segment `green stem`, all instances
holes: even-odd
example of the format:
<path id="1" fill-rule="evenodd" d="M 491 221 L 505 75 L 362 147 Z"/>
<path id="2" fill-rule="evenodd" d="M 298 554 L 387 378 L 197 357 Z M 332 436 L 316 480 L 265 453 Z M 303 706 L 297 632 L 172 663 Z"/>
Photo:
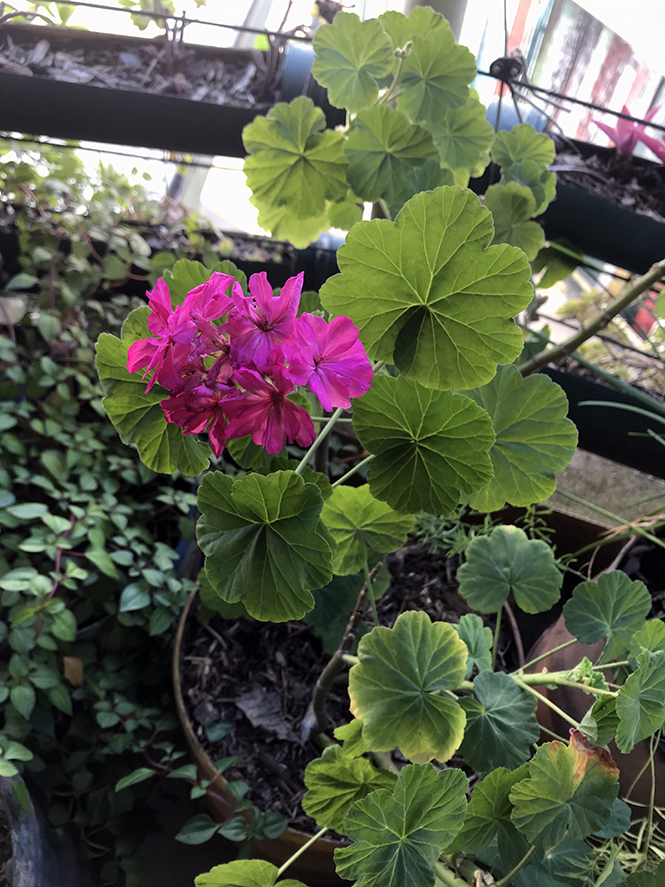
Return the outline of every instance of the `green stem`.
<path id="1" fill-rule="evenodd" d="M 446 868 L 439 862 L 436 862 L 434 867 L 436 877 L 441 884 L 445 885 L 445 887 L 469 887 L 468 882 L 460 879 L 453 872 Z"/>
<path id="2" fill-rule="evenodd" d="M 501 620 L 502 612 L 502 608 L 500 608 L 497 613 L 496 618 L 496 622 L 494 636 L 492 656 L 492 666 L 494 670 L 496 662 L 499 638 Z"/>
<path id="3" fill-rule="evenodd" d="M 578 347 L 607 325 L 612 319 L 634 301 L 637 297 L 650 288 L 665 275 L 665 259 L 654 264 L 650 270 L 632 283 L 624 287 L 622 294 L 609 305 L 595 316 L 592 320 L 564 342 L 542 352 L 518 367 L 522 375 L 526 376 L 538 370 L 547 364 L 570 354 Z"/>
<path id="4" fill-rule="evenodd" d="M 275 877 L 276 879 L 280 877 L 289 866 L 298 858 L 303 854 L 317 841 L 323 836 L 328 829 L 324 828 L 314 835 L 293 854 L 278 870 Z"/>
<path id="5" fill-rule="evenodd" d="M 548 698 L 525 683 L 517 676 L 513 676 L 513 678 L 518 685 L 537 699 L 545 704 L 556 713 L 575 728 L 580 730 L 580 724 L 565 712 L 548 699 Z"/>
<path id="6" fill-rule="evenodd" d="M 520 675 L 527 669 L 558 652 L 571 646 L 578 642 L 576 638 L 571 638 L 570 640 L 565 642 L 538 656 L 528 662 L 514 673 Z"/>
<path id="7" fill-rule="evenodd" d="M 369 598 L 372 610 L 375 626 L 380 625 L 376 603 L 374 596 L 373 585 L 368 563 L 367 556 L 366 556 L 364 565 L 365 581 L 367 589 L 367 593 Z"/>
<path id="8" fill-rule="evenodd" d="M 570 679 L 570 671 L 563 672 L 543 673 L 525 675 L 518 675 L 521 682 L 530 686 L 553 684 L 580 690 L 601 696 L 609 695 L 615 697 L 617 694 L 611 691 L 593 687 Z"/>
<path id="9" fill-rule="evenodd" d="M 376 457 L 371 454 L 358 463 L 345 474 L 331 485 L 334 488 L 343 483 L 349 478 L 359 471 L 363 467 Z"/>
<path id="10" fill-rule="evenodd" d="M 343 662 L 350 667 L 359 663 L 359 657 L 355 656 L 351 654 L 344 654 L 342 658 Z"/>
<path id="11" fill-rule="evenodd" d="M 536 852 L 536 847 L 532 846 L 525 855 L 509 873 L 503 878 L 496 882 L 495 887 L 506 887 L 517 874 L 525 867 Z"/>
<path id="12" fill-rule="evenodd" d="M 398 84 L 398 81 L 403 63 L 404 56 L 399 56 L 398 63 L 393 81 L 385 93 L 379 97 L 375 103 L 375 106 L 386 103 L 391 100 Z"/>
<path id="13" fill-rule="evenodd" d="M 661 731 L 657 731 L 652 737 L 650 748 L 649 764 L 651 780 L 649 804 L 645 834 L 645 839 L 643 843 L 641 853 L 645 861 L 650 847 L 654 829 L 653 825 L 655 801 L 656 778 L 654 757 L 660 740 Z"/>
<path id="14" fill-rule="evenodd" d="M 331 416 L 323 427 L 319 432 L 314 441 L 295 470 L 295 474 L 302 474 L 306 466 L 321 444 L 338 420 L 344 411 L 344 408 L 338 408 Z"/>

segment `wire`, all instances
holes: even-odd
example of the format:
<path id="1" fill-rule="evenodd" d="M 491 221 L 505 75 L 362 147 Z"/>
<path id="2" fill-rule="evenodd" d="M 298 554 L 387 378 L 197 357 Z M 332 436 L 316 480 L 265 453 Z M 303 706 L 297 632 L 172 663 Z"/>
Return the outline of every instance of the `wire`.
<path id="1" fill-rule="evenodd" d="M 656 123 L 621 112 L 610 109 L 597 104 L 573 97 L 540 87 L 534 85 L 527 81 L 514 80 L 511 84 L 515 87 L 519 87 L 530 90 L 536 93 L 542 93 L 551 97 L 576 104 L 632 122 L 652 127 L 665 133 L 665 125 Z M 491 77 L 495 79 L 501 79 L 489 72 L 478 70 L 479 75 Z"/>
<path id="2" fill-rule="evenodd" d="M 144 154 L 114 150 L 105 148 L 54 142 L 21 136 L 16 136 L 0 130 L 0 138 L 6 141 L 23 143 L 56 148 L 87 151 L 125 157 L 147 161 L 152 161 L 199 168 L 235 171 L 240 171 L 238 167 L 229 167 L 216 164 L 197 161 L 190 161 L 182 159 L 152 157 Z"/>
<path id="3" fill-rule="evenodd" d="M 79 6 L 99 10 L 123 12 L 132 15 L 138 15 L 155 20 L 167 20 L 175 22 L 183 26 L 190 24 L 195 24 L 214 27 L 219 27 L 245 33 L 261 34 L 270 37 L 286 38 L 311 43 L 313 37 L 289 33 L 267 31 L 242 25 L 232 25 L 225 23 L 188 18 L 184 15 L 178 16 L 167 13 L 159 13 L 143 10 L 136 10 L 129 8 L 95 3 L 90 0 L 50 0 L 56 5 Z"/>

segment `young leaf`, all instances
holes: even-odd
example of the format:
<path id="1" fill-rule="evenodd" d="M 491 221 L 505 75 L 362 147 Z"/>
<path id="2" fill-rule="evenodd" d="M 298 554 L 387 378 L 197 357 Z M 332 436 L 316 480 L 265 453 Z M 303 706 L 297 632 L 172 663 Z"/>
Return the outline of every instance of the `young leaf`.
<path id="1" fill-rule="evenodd" d="M 438 153 L 428 132 L 419 126 L 411 125 L 403 114 L 383 104 L 361 113 L 355 119 L 344 148 L 345 155 L 349 165 L 347 175 L 349 184 L 355 193 L 364 200 L 374 201 L 384 197 L 390 204 L 399 190 L 402 177 L 428 159 L 438 160 Z"/>
<path id="2" fill-rule="evenodd" d="M 467 650 L 450 624 L 438 622 L 433 624 L 425 612 L 408 612 L 400 615 L 392 628 L 377 627 L 361 639 L 358 648 L 359 663 L 353 666 L 349 674 L 349 692 L 352 714 L 363 722 L 363 742 L 370 751 L 388 751 L 398 746 L 408 760 L 426 761 L 435 758 L 443 762 L 450 758 L 462 741 L 466 717 L 459 703 L 439 691 L 457 688 L 464 678 Z"/>
<path id="3" fill-rule="evenodd" d="M 333 25 L 324 25 L 317 30 L 313 43 L 316 58 L 312 67 L 312 74 L 321 85 L 328 89 L 328 99 L 333 106 L 344 108 L 354 114 L 372 106 L 378 97 L 378 85 L 377 81 L 391 74 L 395 68 L 397 61 L 393 53 L 390 39 L 377 19 L 361 21 L 355 13 L 341 12 L 334 17 Z"/>
<path id="4" fill-rule="evenodd" d="M 207 814 L 202 813 L 194 816 L 189 819 L 175 837 L 179 841 L 183 843 L 196 845 L 204 843 L 210 839 L 219 829 L 219 825 Z"/>
<path id="5" fill-rule="evenodd" d="M 491 651 L 493 642 L 493 635 L 491 629 L 485 626 L 481 617 L 476 614 L 465 614 L 460 618 L 460 622 L 453 627 L 467 648 L 468 654 L 465 677 L 467 681 L 471 676 L 475 665 L 479 672 L 492 671 Z"/>
<path id="6" fill-rule="evenodd" d="M 427 128 L 431 135 L 438 150 L 442 166 L 449 168 L 458 176 L 463 175 L 467 178 L 482 175 L 489 162 L 489 153 L 494 137 L 493 127 L 486 119 L 486 109 L 473 90 L 465 104 L 458 108 L 448 110 L 429 122 Z"/>
<path id="7" fill-rule="evenodd" d="M 648 620 L 632 637 L 630 643 L 630 653 L 631 657 L 637 657 L 642 650 L 647 650 L 651 652 L 656 652 L 660 650 L 665 651 L 665 623 L 661 619 L 657 618 Z"/>
<path id="8" fill-rule="evenodd" d="M 410 53 L 404 58 L 398 81 L 402 88 L 397 100 L 397 107 L 414 123 L 428 123 L 437 119 L 443 112 L 463 106 L 469 97 L 469 85 L 477 75 L 475 60 L 471 52 L 465 47 L 457 44 L 449 27 L 440 27 L 424 36 L 414 38 Z"/>
<path id="9" fill-rule="evenodd" d="M 512 318 L 532 300 L 529 264 L 522 252 L 505 244 L 489 246 L 493 233 L 491 214 L 471 192 L 455 187 L 443 187 L 417 195 L 406 203 L 395 222 L 377 220 L 356 224 L 337 254 L 341 273 L 329 279 L 321 289 L 321 302 L 328 312 L 349 316 L 359 327 L 360 337 L 370 357 L 396 365 L 405 376 L 431 388 L 469 388 L 489 382 L 496 372 L 496 364 L 513 361 L 522 350 L 522 337 Z"/>
<path id="10" fill-rule="evenodd" d="M 514 807 L 512 821 L 528 840 L 546 851 L 568 837 L 582 840 L 602 828 L 610 819 L 612 805 L 618 793 L 618 771 L 608 751 L 590 746 L 579 731 L 571 729 L 571 740 L 569 746 L 556 740 L 540 747 L 529 765 L 529 777 L 516 785 L 509 795 Z"/>
<path id="11" fill-rule="evenodd" d="M 540 730 L 535 714 L 535 700 L 518 686 L 507 674 L 487 672 L 478 675 L 474 681 L 474 692 L 478 701 L 464 698 L 461 703 L 466 712 L 467 720 L 464 739 L 459 751 L 474 770 L 486 772 L 499 767 L 516 768 L 530 757 L 531 747 L 538 742 Z"/>
<path id="12" fill-rule="evenodd" d="M 280 210 L 287 211 L 280 224 L 281 235 L 272 228 L 274 236 L 288 236 L 289 219 L 309 219 L 325 216 L 326 200 L 343 200 L 347 193 L 346 166 L 342 149 L 343 135 L 325 129 L 325 118 L 321 109 L 315 107 L 312 100 L 301 95 L 289 104 L 279 103 L 270 110 L 267 116 L 256 117 L 243 131 L 244 146 L 250 155 L 245 161 L 244 168 L 252 194 L 251 201 L 259 210 Z"/>
<path id="13" fill-rule="evenodd" d="M 605 696 L 597 700 L 584 716 L 580 725 L 581 731 L 593 746 L 606 746 L 614 737 L 619 723 L 619 719 L 616 709 L 616 698 Z"/>
<path id="14" fill-rule="evenodd" d="M 133 772 L 122 778 L 116 783 L 115 790 L 117 792 L 129 787 L 145 781 L 156 775 L 156 771 L 154 769 L 147 767 L 143 767 L 135 770 Z"/>
<path id="15" fill-rule="evenodd" d="M 330 532 L 337 545 L 333 558 L 334 574 L 345 575 L 358 573 L 363 569 L 369 553 L 384 553 L 393 551 L 404 543 L 415 522 L 412 515 L 399 514 L 383 502 L 376 499 L 371 495 L 369 487 L 366 483 L 360 487 L 340 486 L 334 489 L 332 495 L 324 504 L 321 519 Z"/>
<path id="16" fill-rule="evenodd" d="M 306 768 L 304 780 L 308 790 L 302 801 L 303 811 L 316 820 L 318 826 L 334 829 L 339 832 L 343 832 L 345 818 L 354 803 L 362 799 L 377 788 L 392 788 L 397 777 L 388 771 L 378 769 L 366 757 L 350 757 L 342 747 L 335 745 L 324 749 L 321 757 L 311 762 Z"/>
<path id="17" fill-rule="evenodd" d="M 434 865 L 442 849 L 450 843 L 461 827 L 467 807 L 465 795 L 468 783 L 462 771 L 449 769 L 438 772 L 429 764 L 410 764 L 403 768 L 393 790 L 379 789 L 355 804 L 345 821 L 346 834 L 354 841 L 353 846 L 335 850 L 335 858 L 338 875 L 349 880 L 356 880 L 356 887 L 431 887 L 435 881 Z"/>
<path id="18" fill-rule="evenodd" d="M 472 608 L 484 613 L 496 613 L 502 606 L 512 592 L 518 606 L 527 613 L 543 612 L 551 608 L 559 598 L 563 579 L 562 574 L 556 565 L 551 547 L 542 540 L 529 540 L 524 531 L 516 527 L 503 525 L 495 528 L 489 536 L 477 536 L 471 540 L 466 553 L 466 562 L 457 571 L 460 593 Z"/>
<path id="19" fill-rule="evenodd" d="M 354 404 L 354 428 L 363 446 L 375 455 L 368 474 L 370 491 L 377 498 L 385 501 L 398 511 L 412 512 L 423 510 L 433 514 L 447 514 L 466 496 L 487 483 L 491 476 L 491 463 L 487 452 L 494 440 L 489 416 L 468 398 L 446 391 L 434 391 L 402 377 L 375 376 L 370 391 Z"/>
<path id="20" fill-rule="evenodd" d="M 535 199 L 530 189 L 515 182 L 503 184 L 490 185 L 483 200 L 492 213 L 495 231 L 492 243 L 507 243 L 523 250 L 530 261 L 534 260 L 544 245 L 544 232 L 539 224 L 530 220 L 535 212 Z"/>
<path id="21" fill-rule="evenodd" d="M 247 860 L 243 859 L 216 866 L 210 872 L 199 875 L 195 879 L 195 887 L 272 887 L 276 883 L 278 872 L 277 866 L 263 860 Z M 278 882 L 281 887 L 306 887 L 301 882 L 290 879 L 282 879 Z"/>
<path id="22" fill-rule="evenodd" d="M 665 652 L 652 653 L 645 651 L 637 657 L 638 669 L 627 678 L 616 699 L 616 710 L 619 720 L 616 736 L 617 747 L 624 753 L 630 752 L 638 741 L 647 738 L 665 725 Z"/>
<path id="23" fill-rule="evenodd" d="M 566 418 L 568 403 L 563 390 L 544 375 L 539 374 L 523 378 L 514 365 L 498 366 L 496 376 L 485 386 L 463 392 L 490 414 L 497 440 L 490 451 L 494 476 L 486 486 L 471 496 L 470 503 L 473 508 L 487 512 L 501 509 L 506 502 L 516 506 L 525 506 L 543 500 L 553 493 L 556 487 L 555 473 L 567 466 L 573 457 L 577 443 L 577 431 L 573 422 Z"/>
<path id="24" fill-rule="evenodd" d="M 159 402 L 168 396 L 168 392 L 156 384 L 147 395 L 144 383 L 138 374 L 130 375 L 126 369 L 128 345 L 111 334 L 103 333 L 97 343 L 97 369 L 106 394 L 102 404 L 124 443 L 136 445 L 141 459 L 147 467 L 157 472 L 170 474 L 177 470 L 188 476 L 196 476 L 208 468 L 210 448 L 193 436 L 185 436 L 179 426 L 167 423 Z"/>
<path id="25" fill-rule="evenodd" d="M 509 131 L 497 131 L 491 151 L 492 160 L 503 168 L 524 161 L 534 161 L 543 170 L 555 159 L 555 145 L 550 137 L 544 134 L 538 134 L 530 124 L 519 124 Z"/>
<path id="26" fill-rule="evenodd" d="M 206 474 L 199 489 L 198 504 L 202 514 L 197 526 L 197 538 L 206 557 L 206 575 L 214 590 L 228 603 L 242 601 L 251 615 L 258 619 L 276 621 L 300 618 L 315 605 L 310 589 L 325 585 L 332 577 L 332 541 L 319 518 L 323 503 L 321 492 L 314 484 L 308 484 L 292 471 L 278 471 L 266 476 L 251 474 L 235 481 L 219 472 Z"/>
<path id="27" fill-rule="evenodd" d="M 566 629 L 584 644 L 593 644 L 607 636 L 602 658 L 608 660 L 630 647 L 632 637 L 644 624 L 651 607 L 651 596 L 642 581 L 633 581 L 622 571 L 614 570 L 600 575 L 597 582 L 585 581 L 576 587 L 571 598 L 563 607 Z"/>
<path id="28" fill-rule="evenodd" d="M 534 216 L 540 215 L 555 196 L 556 190 L 556 178 L 553 172 L 544 169 L 534 160 L 524 160 L 502 168 L 501 184 L 513 182 L 531 189 L 535 202 Z"/>
<path id="29" fill-rule="evenodd" d="M 390 37 L 394 49 L 402 49 L 406 47 L 407 42 L 412 41 L 418 37 L 424 37 L 434 31 L 438 33 L 450 30 L 448 23 L 442 15 L 436 12 L 432 8 L 416 6 L 410 13 L 408 17 L 399 11 L 390 10 L 377 17 Z"/>

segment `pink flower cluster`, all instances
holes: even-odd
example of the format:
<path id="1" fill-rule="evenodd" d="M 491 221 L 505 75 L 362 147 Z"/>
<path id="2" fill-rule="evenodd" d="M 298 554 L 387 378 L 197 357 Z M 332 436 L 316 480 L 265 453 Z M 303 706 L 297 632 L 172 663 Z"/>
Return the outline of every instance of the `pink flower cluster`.
<path id="1" fill-rule="evenodd" d="M 263 446 L 270 455 L 279 453 L 287 441 L 309 446 L 315 438 L 314 424 L 307 410 L 288 399 L 296 385 L 309 387 L 325 410 L 350 407 L 350 398 L 362 396 L 371 386 L 372 370 L 354 323 L 347 317 L 335 317 L 331 322 L 312 314 L 297 315 L 304 275 L 290 278 L 276 297 L 264 273 L 254 274 L 249 281 L 250 296 L 245 296 L 239 283 L 231 276 L 215 272 L 209 281 L 190 291 L 181 305 L 173 307 L 168 286 L 161 278 L 149 294 L 150 316 L 147 329 L 154 335 L 130 345 L 127 363 L 129 373 L 144 369 L 143 379 L 154 370 L 145 390 L 149 391 L 155 383 L 169 390 L 170 396 L 160 403 L 168 422 L 181 426 L 185 435 L 207 432 L 214 454 L 220 457 L 227 440 L 251 434 L 254 443 Z"/>
<path id="2" fill-rule="evenodd" d="M 665 164 L 665 144 L 645 133 L 645 125 L 636 123 L 619 117 L 615 127 L 610 126 L 600 121 L 593 119 L 594 123 L 612 140 L 620 153 L 632 153 L 637 145 L 638 141 L 641 141 L 656 154 L 661 161 Z M 655 106 L 645 116 L 645 121 L 651 121 L 661 108 Z M 629 109 L 625 104 L 622 108 L 622 113 L 631 116 Z"/>

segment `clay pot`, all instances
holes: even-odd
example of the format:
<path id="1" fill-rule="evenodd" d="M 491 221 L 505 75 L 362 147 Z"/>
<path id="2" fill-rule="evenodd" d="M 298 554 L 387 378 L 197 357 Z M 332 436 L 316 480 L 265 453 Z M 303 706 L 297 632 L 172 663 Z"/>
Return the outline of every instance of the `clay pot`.
<path id="1" fill-rule="evenodd" d="M 592 645 L 586 645 L 578 642 L 543 659 L 530 670 L 535 673 L 545 670 L 552 672 L 571 669 L 585 656 L 595 662 L 602 651 L 604 640 Z M 628 754 L 621 753 L 612 741 L 608 747 L 620 771 L 620 793 L 625 794 L 643 769 L 649 756 L 649 741 L 642 741 Z M 581 690 L 559 687 L 553 691 L 539 685 L 538 691 L 579 722 L 594 700 Z M 566 629 L 563 614 L 550 628 L 546 630 L 526 658 L 530 660 L 574 638 Z M 543 726 L 564 737 L 568 735 L 570 725 L 544 703 L 539 702 L 537 710 L 538 721 Z M 640 777 L 631 793 L 630 801 L 638 805 L 649 805 L 652 779 L 648 767 Z M 662 754 L 657 751 L 655 761 L 655 806 L 660 807 L 665 806 L 665 761 Z M 542 735 L 543 742 L 552 738 L 547 735 Z M 637 806 L 638 814 L 644 808 Z"/>
<path id="2" fill-rule="evenodd" d="M 181 654 L 182 640 L 186 623 L 196 599 L 196 594 L 191 594 L 180 618 L 175 639 L 173 659 L 173 682 L 177 713 L 194 761 L 201 776 L 213 780 L 211 787 L 224 801 L 216 797 L 207 797 L 212 817 L 220 822 L 225 821 L 233 810 L 236 801 L 227 790 L 227 780 L 220 774 L 215 775 L 217 771 L 213 762 L 198 740 L 184 702 L 181 681 Z M 312 887 L 337 887 L 348 882 L 342 881 L 335 872 L 333 853 L 338 844 L 324 837 L 316 842 L 288 868 L 288 877 L 301 880 Z M 312 836 L 288 827 L 279 838 L 255 841 L 255 855 L 280 866 L 308 841 Z M 250 811 L 243 811 L 242 815 L 249 819 Z"/>

